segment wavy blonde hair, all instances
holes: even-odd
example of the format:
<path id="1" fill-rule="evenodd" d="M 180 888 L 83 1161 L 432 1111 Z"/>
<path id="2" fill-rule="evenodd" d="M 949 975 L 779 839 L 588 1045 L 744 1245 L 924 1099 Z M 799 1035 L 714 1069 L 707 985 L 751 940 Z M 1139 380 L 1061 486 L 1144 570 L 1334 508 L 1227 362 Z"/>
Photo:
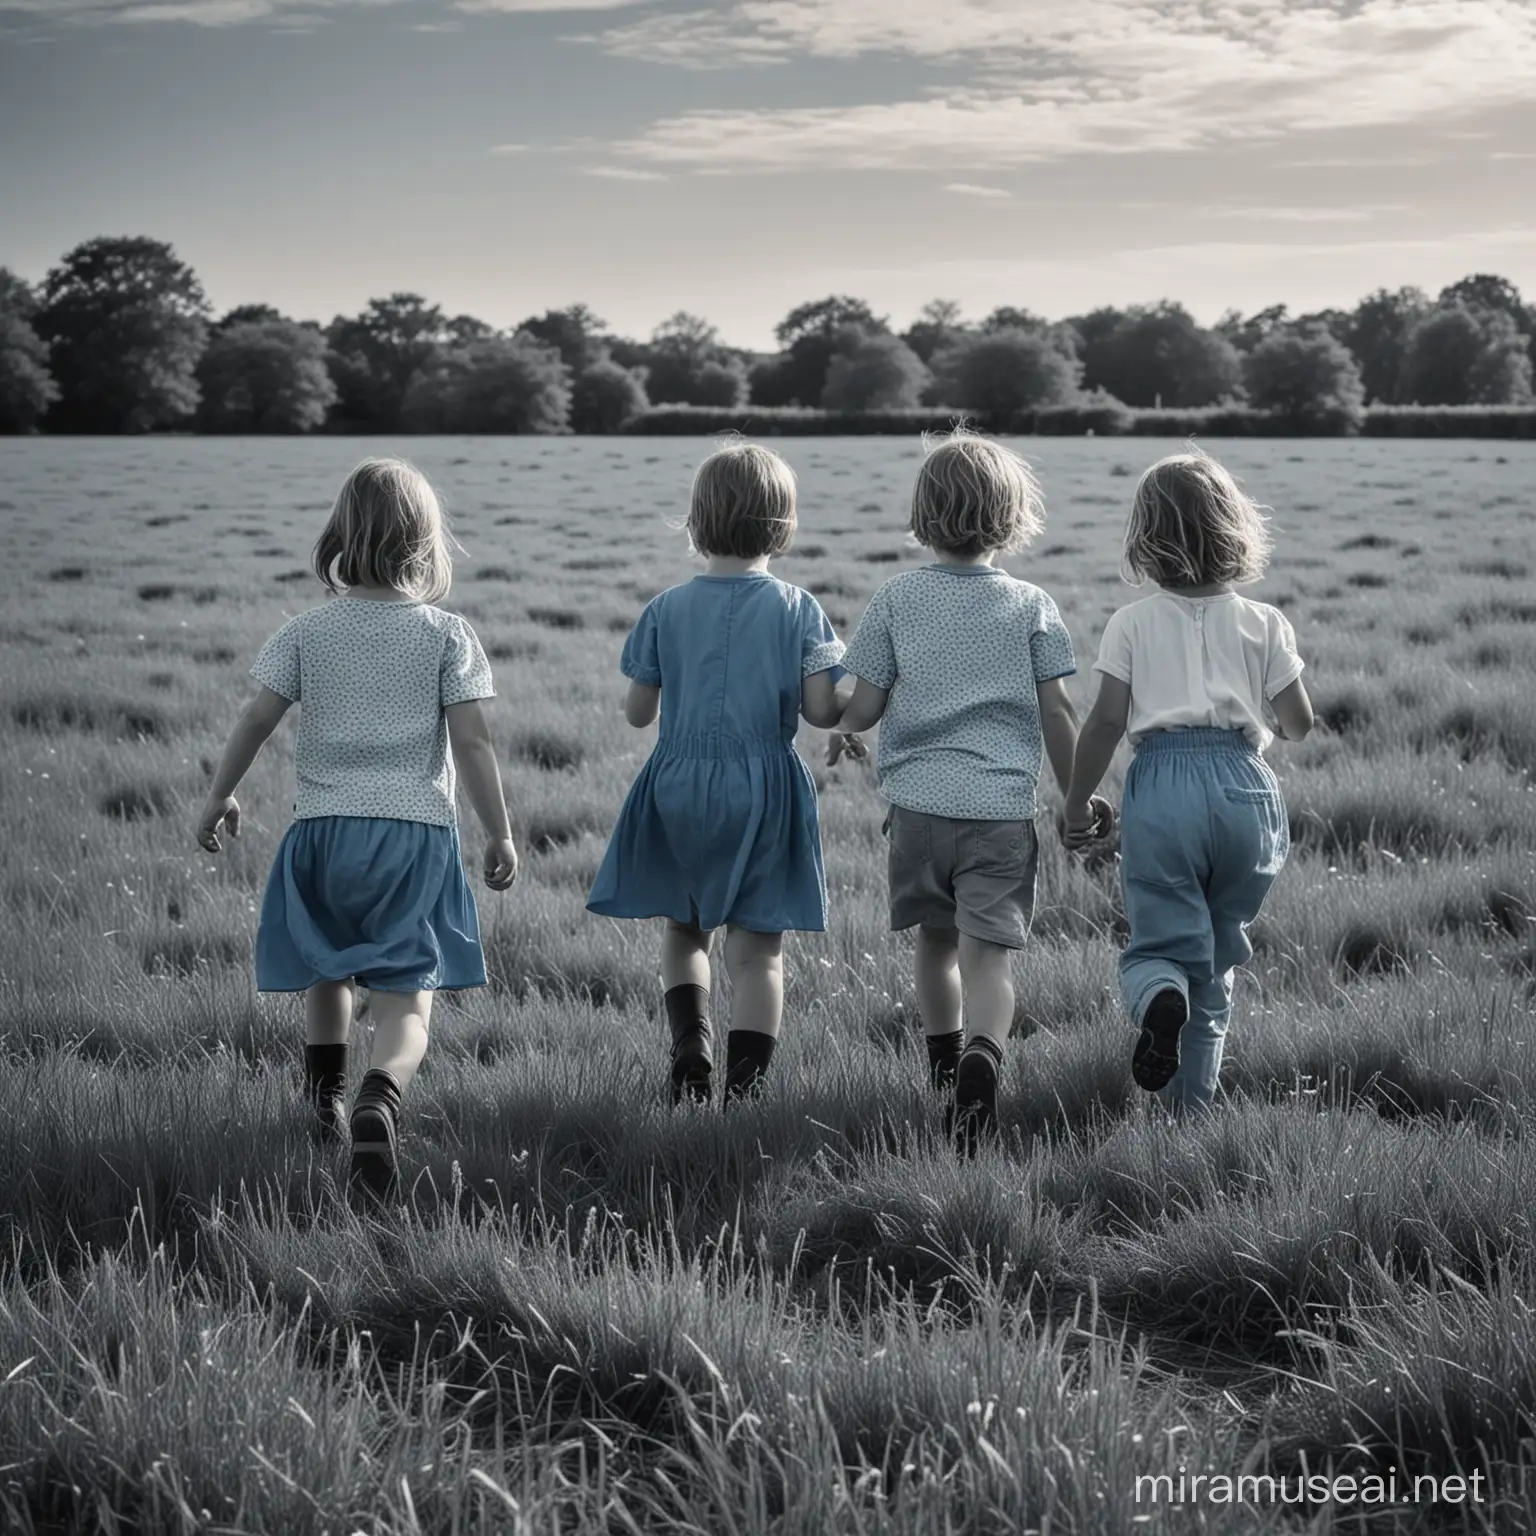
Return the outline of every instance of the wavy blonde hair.
<path id="1" fill-rule="evenodd" d="M 962 426 L 942 435 L 924 434 L 925 459 L 919 470 L 913 492 L 909 528 L 916 542 L 932 549 L 965 556 L 1022 549 L 1044 529 L 1044 511 L 1042 491 L 1027 461 L 1009 449 Z"/>
<path id="2" fill-rule="evenodd" d="M 730 441 L 713 453 L 699 466 L 693 481 L 686 530 L 692 547 L 698 554 L 750 559 L 781 554 L 790 547 L 797 526 L 795 474 L 781 457 L 762 446 L 743 441 Z"/>
<path id="3" fill-rule="evenodd" d="M 1125 532 L 1120 576 L 1134 586 L 1150 579 L 1165 587 L 1201 586 L 1225 582 L 1244 584 L 1262 579 L 1273 543 L 1263 510 L 1242 490 L 1233 475 L 1211 456 L 1191 445 L 1188 451 L 1160 459 L 1143 474 L 1137 486 Z"/>
<path id="4" fill-rule="evenodd" d="M 312 565 L 321 582 L 332 594 L 357 585 L 392 588 L 425 602 L 437 602 L 450 590 L 452 574 L 450 542 L 438 497 L 424 475 L 406 460 L 380 457 L 364 460 L 348 476 L 336 498 L 330 516 L 313 549 Z"/>

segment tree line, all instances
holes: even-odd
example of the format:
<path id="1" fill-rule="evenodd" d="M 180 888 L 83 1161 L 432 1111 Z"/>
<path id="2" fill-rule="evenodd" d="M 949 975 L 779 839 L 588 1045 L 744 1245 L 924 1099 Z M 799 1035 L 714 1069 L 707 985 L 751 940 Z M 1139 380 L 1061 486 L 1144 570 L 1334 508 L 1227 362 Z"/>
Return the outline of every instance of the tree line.
<path id="1" fill-rule="evenodd" d="M 974 322 L 953 301 L 935 300 L 901 332 L 857 298 L 836 295 L 796 306 L 776 327 L 777 352 L 765 354 L 730 347 L 706 319 L 680 311 L 643 341 L 618 336 L 584 304 L 546 311 L 506 330 L 443 310 L 417 294 L 393 293 L 324 326 L 251 303 L 215 317 L 194 271 L 165 243 L 139 237 L 92 239 L 68 252 L 36 288 L 0 267 L 0 432 L 130 433 L 180 429 L 218 433 L 386 432 L 535 433 L 619 431 L 653 406 L 810 407 L 848 415 L 934 406 L 1003 421 L 1052 407 L 1117 403 L 1138 409 L 1246 405 L 1304 431 L 1353 431 L 1367 405 L 1529 405 L 1536 352 L 1536 310 L 1506 278 L 1476 273 L 1431 296 L 1414 287 L 1376 290 L 1352 308 L 1291 316 L 1284 304 L 1202 326 L 1177 302 L 1101 308 L 1052 322 L 1025 308 L 1003 307 Z"/>

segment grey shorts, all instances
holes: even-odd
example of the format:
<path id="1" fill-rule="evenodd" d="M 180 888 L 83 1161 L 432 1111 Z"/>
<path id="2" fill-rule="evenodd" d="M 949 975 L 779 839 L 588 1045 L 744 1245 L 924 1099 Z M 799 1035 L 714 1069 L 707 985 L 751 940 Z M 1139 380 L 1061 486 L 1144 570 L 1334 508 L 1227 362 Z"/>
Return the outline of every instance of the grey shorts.
<path id="1" fill-rule="evenodd" d="M 893 806 L 887 819 L 890 919 L 893 931 L 920 925 L 957 930 L 977 939 L 1014 949 L 1024 947 L 1034 911 L 1039 847 L 1033 822 L 953 819 Z"/>

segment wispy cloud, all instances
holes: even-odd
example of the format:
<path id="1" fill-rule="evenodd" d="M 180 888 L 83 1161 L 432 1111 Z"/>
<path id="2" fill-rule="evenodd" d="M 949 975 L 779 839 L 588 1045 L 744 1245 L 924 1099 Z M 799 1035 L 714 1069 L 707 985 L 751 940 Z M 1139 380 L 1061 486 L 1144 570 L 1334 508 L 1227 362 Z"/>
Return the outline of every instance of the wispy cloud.
<path id="1" fill-rule="evenodd" d="M 1346 207 L 1266 205 L 1226 205 L 1206 206 L 1193 210 L 1197 214 L 1215 218 L 1261 222 L 1306 224 L 1366 222 L 1378 215 L 1411 211 L 1411 205 L 1402 203 L 1382 203 L 1378 204 L 1358 204 Z"/>
<path id="2" fill-rule="evenodd" d="M 1013 194 L 1005 188 L 988 185 L 963 182 L 951 182 L 944 185 L 943 190 L 949 193 L 985 200 L 1012 200 Z"/>
<path id="3" fill-rule="evenodd" d="M 698 110 L 665 117 L 616 148 L 637 163 L 750 170 L 907 168 L 998 169 L 1077 154 L 1175 151 L 1313 132 L 1399 125 L 1530 99 L 1536 92 L 1536 8 L 1522 0 L 1272 0 L 1269 4 L 1192 0 L 1133 5 L 1114 0 L 945 0 L 739 0 L 723 7 L 651 15 L 586 36 L 612 54 L 699 68 L 785 63 L 797 59 L 892 55 L 966 67 L 968 81 L 893 101 L 804 107 Z"/>
<path id="4" fill-rule="evenodd" d="M 281 17 L 288 20 L 294 12 L 307 13 L 403 3 L 408 0 L 0 0 L 0 14 L 76 25 L 186 23 L 208 27 L 229 27 Z M 453 9 L 466 12 L 491 12 L 529 14 L 562 14 L 615 11 L 651 4 L 654 0 L 450 0 Z M 425 22 L 413 25 L 413 31 L 446 31 L 451 23 Z"/>
<path id="5" fill-rule="evenodd" d="M 595 177 L 615 180 L 637 182 L 654 182 L 668 179 L 664 173 L 640 168 L 624 166 L 599 165 L 584 168 L 584 174 Z"/>

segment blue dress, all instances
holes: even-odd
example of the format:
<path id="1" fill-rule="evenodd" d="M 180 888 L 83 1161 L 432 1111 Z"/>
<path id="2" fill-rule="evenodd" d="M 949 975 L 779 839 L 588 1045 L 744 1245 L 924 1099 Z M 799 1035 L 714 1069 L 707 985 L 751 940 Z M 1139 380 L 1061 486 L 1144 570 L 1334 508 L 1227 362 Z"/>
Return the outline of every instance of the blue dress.
<path id="1" fill-rule="evenodd" d="M 709 930 L 728 924 L 763 933 L 826 929 L 826 892 L 814 781 L 794 747 L 804 677 L 837 667 L 844 648 L 814 597 L 761 571 L 731 576 L 702 575 L 660 594 L 647 606 L 623 647 L 621 670 L 632 681 L 662 689 L 659 737 L 654 751 L 630 789 L 586 905 L 596 914 L 627 918 L 665 917 Z"/>

